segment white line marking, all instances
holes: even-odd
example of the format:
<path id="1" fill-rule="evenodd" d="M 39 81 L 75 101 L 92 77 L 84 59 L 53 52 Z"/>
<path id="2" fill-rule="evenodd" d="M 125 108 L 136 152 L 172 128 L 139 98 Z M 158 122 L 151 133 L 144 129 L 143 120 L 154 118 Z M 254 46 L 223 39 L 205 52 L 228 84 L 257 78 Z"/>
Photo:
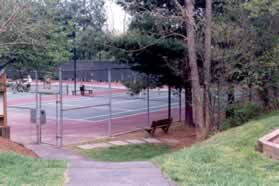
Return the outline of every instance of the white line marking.
<path id="1" fill-rule="evenodd" d="M 107 114 L 103 115 L 102 115 L 91 117 L 85 117 L 81 119 L 87 120 L 96 119 L 96 118 L 105 117 L 109 117 L 109 115 Z M 153 109 L 160 108 L 168 106 L 168 104 L 163 104 L 165 105 L 162 105 L 150 107 L 150 109 Z M 121 112 L 113 113 L 112 116 L 115 115 L 123 114 L 131 112 L 129 111 L 123 111 L 125 112 Z M 141 111 L 145 110 L 146 113 L 147 108 L 142 108 L 140 109 L 136 109 L 132 111 L 134 112 Z M 177 105 L 176 103 L 175 105 Z"/>
<path id="2" fill-rule="evenodd" d="M 63 103 L 65 105 L 71 105 L 71 103 L 84 101 L 88 102 L 89 100 L 92 101 L 102 101 L 100 100 L 92 100 L 95 98 L 95 99 L 99 97 L 93 97 L 94 98 L 83 99 L 85 98 L 80 99 L 70 100 L 64 100 Z M 136 98 L 132 100 L 112 101 L 113 106 L 115 104 L 122 104 L 135 102 L 142 101 L 147 101 L 144 99 L 138 99 Z M 25 104 L 16 104 L 14 105 L 13 103 L 13 106 L 32 106 L 36 104 L 34 103 L 29 103 Z M 47 104 L 55 104 L 55 100 L 46 100 L 48 101 L 44 101 L 43 100 L 42 105 Z M 159 98 L 166 98 L 166 103 L 167 101 L 167 97 L 165 96 L 162 96 L 158 97 L 154 97 L 158 99 Z M 73 104 L 73 106 L 77 106 L 75 105 Z M 152 98 L 151 101 L 152 103 Z M 66 103 L 69 102 L 70 102 L 70 103 Z M 79 105 L 81 105 L 80 103 Z"/>
<path id="3" fill-rule="evenodd" d="M 64 119 L 70 121 L 83 122 L 92 124 L 94 122 L 95 124 L 99 124 L 101 122 L 108 121 L 109 119 L 92 120 L 78 119 L 76 119 L 72 118 L 64 117 Z M 125 115 L 123 116 L 113 117 L 112 120 L 115 119 L 122 119 L 134 116 L 142 115 L 143 114 L 147 114 L 147 112 L 137 112 L 139 113 Z M 152 113 L 161 111 L 162 109 L 159 108 L 159 109 L 151 111 L 150 110 L 151 115 Z M 51 119 L 55 120 L 55 117 L 48 117 Z M 179 108 L 177 107 L 172 107 L 172 109 L 175 108 Z"/>
<path id="4" fill-rule="evenodd" d="M 125 108 L 121 108 L 117 107 L 119 108 L 112 108 L 112 110 L 116 110 L 125 111 L 131 111 L 132 112 L 137 110 L 135 109 Z"/>

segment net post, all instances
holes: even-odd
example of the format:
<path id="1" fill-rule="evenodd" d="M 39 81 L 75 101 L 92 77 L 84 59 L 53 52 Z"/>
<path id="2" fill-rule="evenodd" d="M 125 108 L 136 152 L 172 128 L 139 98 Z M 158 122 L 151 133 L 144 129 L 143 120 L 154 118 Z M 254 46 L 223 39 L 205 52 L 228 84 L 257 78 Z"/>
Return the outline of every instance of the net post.
<path id="1" fill-rule="evenodd" d="M 67 83 L 66 88 L 66 94 L 68 97 L 69 93 L 69 85 Z"/>

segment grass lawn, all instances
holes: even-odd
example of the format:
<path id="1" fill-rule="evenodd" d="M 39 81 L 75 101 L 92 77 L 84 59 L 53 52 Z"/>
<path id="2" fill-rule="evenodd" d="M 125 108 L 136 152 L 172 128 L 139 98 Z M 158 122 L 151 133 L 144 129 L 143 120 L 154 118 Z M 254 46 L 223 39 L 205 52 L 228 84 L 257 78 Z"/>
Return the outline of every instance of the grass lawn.
<path id="1" fill-rule="evenodd" d="M 265 156 L 255 150 L 257 139 L 261 137 L 274 129 L 279 127 L 279 113 L 277 112 L 266 116 L 248 123 L 243 126 L 229 130 L 219 134 L 204 142 L 171 154 L 161 156 L 153 160 L 159 165 L 163 171 L 179 185 L 190 185 L 239 186 L 279 186 L 279 161 L 272 160 Z"/>
<path id="2" fill-rule="evenodd" d="M 169 147 L 165 145 L 144 144 L 141 144 L 137 145 L 116 146 L 113 147 L 100 149 L 89 150 L 85 150 L 81 153 L 87 156 L 96 160 L 103 161 L 121 162 L 128 161 L 138 161 L 147 160 L 159 155 L 161 155 L 170 151 Z"/>
<path id="3" fill-rule="evenodd" d="M 66 168 L 66 162 L 62 161 L 49 161 L 20 156 L 12 153 L 0 153 L 0 185 L 22 186 L 25 185 L 32 186 L 30 185 L 39 186 L 37 185 L 44 186 L 60 186 L 64 184 L 64 172 Z"/>

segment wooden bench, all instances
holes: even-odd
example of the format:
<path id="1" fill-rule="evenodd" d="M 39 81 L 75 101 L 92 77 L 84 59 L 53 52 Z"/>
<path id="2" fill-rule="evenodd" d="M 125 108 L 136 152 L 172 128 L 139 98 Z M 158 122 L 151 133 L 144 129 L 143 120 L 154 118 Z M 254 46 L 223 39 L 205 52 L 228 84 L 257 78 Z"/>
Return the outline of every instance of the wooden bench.
<path id="1" fill-rule="evenodd" d="M 79 93 L 83 96 L 87 95 L 85 94 L 88 93 L 88 95 L 93 95 L 93 89 L 89 89 L 84 86 L 84 90 L 81 90 L 81 87 L 80 90 L 74 91 L 73 89 L 72 94 L 73 95 L 77 95 Z"/>
<path id="2" fill-rule="evenodd" d="M 153 121 L 151 127 L 149 128 L 145 128 L 145 132 L 146 131 L 152 136 L 154 136 L 155 132 L 157 128 L 161 128 L 165 133 L 166 134 L 167 134 L 169 129 L 171 125 L 173 120 L 171 119 L 163 119 L 161 120 Z"/>
<path id="3" fill-rule="evenodd" d="M 84 94 L 88 93 L 89 95 L 93 95 L 93 90 L 91 89 L 85 89 L 84 92 Z"/>

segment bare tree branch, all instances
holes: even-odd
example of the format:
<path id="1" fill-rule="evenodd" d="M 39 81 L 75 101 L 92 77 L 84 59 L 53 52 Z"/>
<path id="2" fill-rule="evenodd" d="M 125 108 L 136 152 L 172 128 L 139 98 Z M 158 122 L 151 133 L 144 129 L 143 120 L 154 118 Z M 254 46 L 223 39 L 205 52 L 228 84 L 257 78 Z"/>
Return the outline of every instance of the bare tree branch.
<path id="1" fill-rule="evenodd" d="M 13 23 L 19 15 L 21 12 L 25 10 L 27 6 L 26 5 L 20 6 L 17 4 L 16 3 L 13 11 L 13 12 L 9 18 L 0 26 L 0 33 L 5 32 L 7 29 L 9 25 L 13 24 Z"/>
<path id="2" fill-rule="evenodd" d="M 161 37 L 161 38 L 156 40 L 149 44 L 144 46 L 145 47 L 138 48 L 140 49 L 129 50 L 122 48 L 117 47 L 112 45 L 106 44 L 105 45 L 112 48 L 116 48 L 130 53 L 140 52 L 141 51 L 146 50 L 146 49 L 155 45 L 161 41 L 165 39 L 170 37 L 177 36 L 182 37 L 186 42 L 187 38 L 185 35 L 177 33 L 172 33 L 168 35 L 163 36 L 165 37 Z M 140 45 L 140 43 L 137 44 Z"/>
<path id="3" fill-rule="evenodd" d="M 181 3 L 177 1 L 179 0 L 173 0 L 173 1 L 175 4 L 177 8 L 181 13 L 183 17 L 186 17 L 186 13 L 184 7 L 180 4 Z"/>

